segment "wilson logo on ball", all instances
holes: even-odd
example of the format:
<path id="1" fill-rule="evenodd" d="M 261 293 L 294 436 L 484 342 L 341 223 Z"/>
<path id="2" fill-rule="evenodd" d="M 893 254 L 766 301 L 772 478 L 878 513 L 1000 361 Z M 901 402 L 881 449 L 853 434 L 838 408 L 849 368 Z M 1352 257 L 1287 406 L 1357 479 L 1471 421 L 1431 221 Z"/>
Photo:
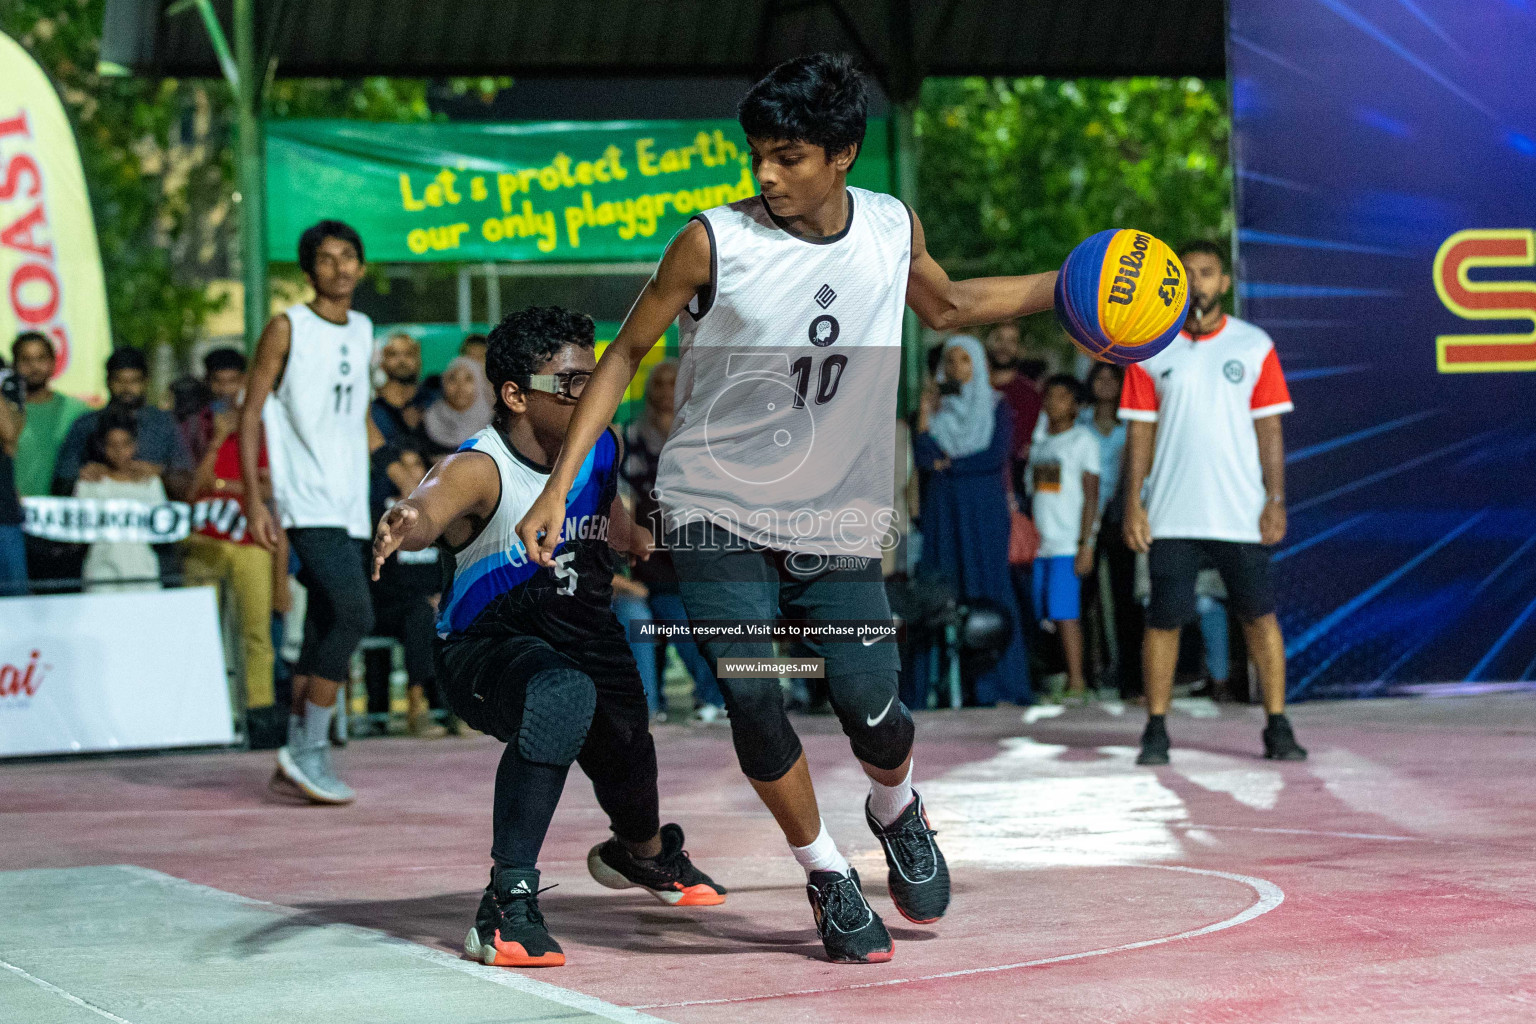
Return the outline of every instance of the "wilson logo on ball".
<path id="1" fill-rule="evenodd" d="M 1112 229 L 1095 234 L 1075 248 L 1064 264 L 1056 288 L 1056 312 L 1064 330 L 1077 346 L 1095 359 L 1123 365 L 1144 360 L 1162 350 L 1178 333 L 1186 318 L 1189 300 L 1186 271 L 1171 248 L 1153 235 L 1132 229 Z"/>
<path id="2" fill-rule="evenodd" d="M 1133 301 L 1137 282 L 1140 276 L 1151 236 L 1139 233 L 1134 236 L 1132 251 L 1120 256 L 1119 261 L 1120 266 L 1112 283 L 1108 302 L 1129 306 Z"/>

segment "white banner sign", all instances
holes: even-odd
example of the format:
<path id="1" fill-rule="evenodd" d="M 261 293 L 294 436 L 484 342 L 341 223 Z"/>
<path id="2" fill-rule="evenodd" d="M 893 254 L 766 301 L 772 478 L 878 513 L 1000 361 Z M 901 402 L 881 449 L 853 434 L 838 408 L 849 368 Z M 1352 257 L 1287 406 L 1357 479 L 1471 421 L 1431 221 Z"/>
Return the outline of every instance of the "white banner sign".
<path id="1" fill-rule="evenodd" d="M 156 544 L 176 542 L 187 537 L 192 529 L 192 511 L 189 505 L 178 502 L 148 503 L 130 499 L 88 499 L 68 497 L 35 497 L 23 497 L 24 532 L 45 539 L 65 543 L 125 542 Z"/>
<path id="2" fill-rule="evenodd" d="M 0 757 L 233 744 L 233 717 L 213 588 L 197 588 L 143 592 L 0 598 Z"/>
<path id="3" fill-rule="evenodd" d="M 172 501 L 149 503 L 128 499 L 86 499 L 70 497 L 31 496 L 21 498 L 24 515 L 23 532 L 48 540 L 67 543 L 124 542 L 155 544 L 172 543 L 186 538 L 190 532 L 210 527 L 222 537 L 239 543 L 245 535 L 246 521 L 240 502 L 231 498 L 206 498 L 193 505 Z"/>

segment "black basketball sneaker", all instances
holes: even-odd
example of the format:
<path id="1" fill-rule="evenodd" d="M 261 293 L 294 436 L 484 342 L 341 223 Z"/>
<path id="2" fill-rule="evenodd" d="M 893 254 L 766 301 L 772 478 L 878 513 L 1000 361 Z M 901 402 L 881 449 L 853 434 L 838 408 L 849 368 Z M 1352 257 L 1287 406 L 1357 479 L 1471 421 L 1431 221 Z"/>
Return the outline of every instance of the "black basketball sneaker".
<path id="1" fill-rule="evenodd" d="M 1307 751 L 1298 744 L 1288 719 L 1283 714 L 1271 717 L 1262 734 L 1265 758 L 1269 759 L 1289 761 L 1301 761 L 1307 758 Z"/>
<path id="2" fill-rule="evenodd" d="M 943 916 L 950 902 L 950 880 L 945 859 L 934 840 L 935 831 L 930 827 L 920 795 L 914 793 L 914 797 L 894 823 L 882 827 L 872 814 L 866 800 L 866 821 L 883 848 L 888 868 L 888 888 L 896 909 L 909 921 L 920 924 L 933 923 Z"/>
<path id="3" fill-rule="evenodd" d="M 508 869 L 492 868 L 491 880 L 480 901 L 475 922 L 465 938 L 465 951 L 469 957 L 490 966 L 537 967 L 564 966 L 565 958 L 561 947 L 549 933 L 538 905 L 539 871 L 517 872 Z"/>
<path id="4" fill-rule="evenodd" d="M 851 868 L 847 875 L 832 871 L 812 871 L 807 882 L 807 893 L 818 931 L 829 959 L 835 963 L 879 963 L 891 960 L 894 952 L 893 942 L 881 919 L 869 905 L 862 892 L 857 872 Z"/>
<path id="5" fill-rule="evenodd" d="M 1150 716 L 1141 738 L 1141 748 L 1135 763 L 1146 766 L 1157 766 L 1169 764 L 1170 742 L 1164 718 L 1160 716 Z"/>
<path id="6" fill-rule="evenodd" d="M 646 890 L 662 902 L 674 906 L 713 906 L 725 903 L 727 890 L 694 866 L 684 846 L 684 833 L 678 824 L 669 823 L 661 827 L 662 853 L 652 861 L 634 857 L 616 836 L 591 848 L 588 858 L 589 874 L 601 884 L 614 889 L 637 887 Z"/>

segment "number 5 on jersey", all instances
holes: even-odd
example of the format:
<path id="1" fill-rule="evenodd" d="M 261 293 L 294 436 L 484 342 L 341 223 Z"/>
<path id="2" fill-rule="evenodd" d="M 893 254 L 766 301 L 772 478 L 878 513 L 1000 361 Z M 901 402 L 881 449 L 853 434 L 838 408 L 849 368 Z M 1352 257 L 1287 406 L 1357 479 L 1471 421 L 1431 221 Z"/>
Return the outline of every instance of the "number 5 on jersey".
<path id="1" fill-rule="evenodd" d="M 570 566 L 570 562 L 575 556 L 575 551 L 568 551 L 555 556 L 554 561 L 553 572 L 556 578 L 561 581 L 561 585 L 556 588 L 556 593 L 569 596 L 575 593 L 578 581 L 578 575 L 576 570 Z"/>

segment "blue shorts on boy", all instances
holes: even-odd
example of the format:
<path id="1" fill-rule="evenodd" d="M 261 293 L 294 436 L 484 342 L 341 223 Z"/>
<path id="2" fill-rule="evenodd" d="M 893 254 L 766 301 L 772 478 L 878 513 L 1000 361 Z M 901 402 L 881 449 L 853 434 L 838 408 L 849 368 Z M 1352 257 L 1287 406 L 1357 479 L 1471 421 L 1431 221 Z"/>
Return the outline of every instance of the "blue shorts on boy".
<path id="1" fill-rule="evenodd" d="M 1053 621 L 1071 621 L 1080 618 L 1080 600 L 1081 582 L 1076 573 L 1072 554 L 1050 557 L 1037 557 L 1033 564 L 1032 595 L 1036 617 Z"/>
<path id="2" fill-rule="evenodd" d="M 1084 474 L 1100 475 L 1100 442 L 1092 429 L 1078 423 L 1059 433 L 1051 433 L 1042 422 L 1034 434 L 1029 461 L 1028 481 L 1032 498 L 1033 519 L 1042 539 L 1033 570 L 1033 594 L 1037 616 L 1059 622 L 1080 618 L 1080 584 L 1074 570 L 1074 558 L 1083 539 Z"/>

